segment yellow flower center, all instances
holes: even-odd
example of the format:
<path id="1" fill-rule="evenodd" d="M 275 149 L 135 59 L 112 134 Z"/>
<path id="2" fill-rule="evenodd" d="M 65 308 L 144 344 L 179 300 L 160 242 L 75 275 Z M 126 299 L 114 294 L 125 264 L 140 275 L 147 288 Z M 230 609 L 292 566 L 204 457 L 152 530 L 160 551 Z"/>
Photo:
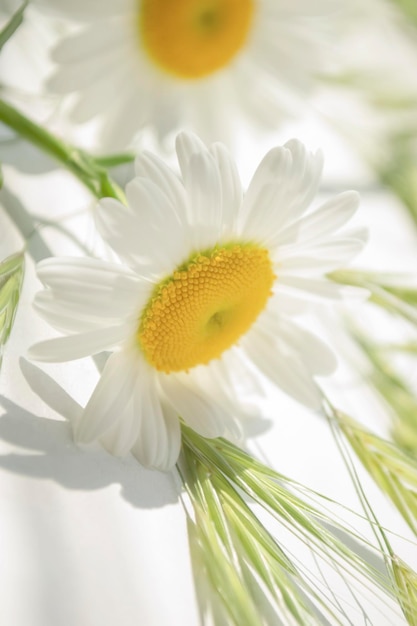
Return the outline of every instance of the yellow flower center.
<path id="1" fill-rule="evenodd" d="M 166 373 L 183 371 L 217 358 L 237 341 L 250 327 L 264 308 L 271 293 L 271 288 L 275 277 L 268 251 L 251 244 L 233 244 L 222 248 L 215 248 L 205 253 L 195 255 L 168 278 L 157 286 L 144 311 L 138 332 L 139 343 L 148 362 L 155 368 Z"/>
<path id="2" fill-rule="evenodd" d="M 142 42 L 146 51 L 153 61 L 168 73 L 187 79 L 196 79 L 210 74 L 227 65 L 245 44 L 253 18 L 254 0 L 140 0 L 139 29 Z"/>

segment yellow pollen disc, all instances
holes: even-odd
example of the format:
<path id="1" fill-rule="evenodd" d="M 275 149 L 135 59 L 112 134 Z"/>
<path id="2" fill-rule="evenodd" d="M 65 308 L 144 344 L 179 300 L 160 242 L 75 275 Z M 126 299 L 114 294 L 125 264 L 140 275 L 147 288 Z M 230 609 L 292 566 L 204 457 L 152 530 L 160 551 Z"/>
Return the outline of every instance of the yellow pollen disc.
<path id="1" fill-rule="evenodd" d="M 148 55 L 160 68 L 176 76 L 187 79 L 196 79 L 210 74 L 227 65 L 245 44 L 253 20 L 254 0 L 140 0 L 139 25 L 141 40 Z"/>
<path id="2" fill-rule="evenodd" d="M 196 255 L 164 281 L 157 286 L 143 313 L 138 332 L 138 339 L 143 352 L 149 363 L 158 370 L 167 373 L 187 370 L 200 364 L 205 364 L 218 357 L 238 340 L 250 327 L 264 308 L 271 293 L 271 288 L 275 278 L 268 251 L 250 244 L 232 245 L 222 248 L 216 248 L 206 253 Z"/>

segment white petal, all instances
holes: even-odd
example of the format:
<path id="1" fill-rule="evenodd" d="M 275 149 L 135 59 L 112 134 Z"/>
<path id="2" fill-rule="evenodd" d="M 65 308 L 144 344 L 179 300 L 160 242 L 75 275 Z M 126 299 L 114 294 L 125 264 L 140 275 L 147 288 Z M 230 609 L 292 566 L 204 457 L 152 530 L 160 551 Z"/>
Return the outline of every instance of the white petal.
<path id="1" fill-rule="evenodd" d="M 301 247 L 299 250 L 296 245 L 291 251 L 281 251 L 282 257 L 278 262 L 281 276 L 294 273 L 302 273 L 304 276 L 309 274 L 318 272 L 322 275 L 338 267 L 344 266 L 362 251 L 364 243 L 361 239 L 349 239 L 341 238 L 329 240 L 307 248 Z"/>
<path id="2" fill-rule="evenodd" d="M 162 406 L 161 400 L 158 396 L 154 379 L 146 389 L 142 389 L 138 404 L 140 403 L 141 418 L 139 434 L 133 447 L 132 452 L 143 466 L 166 471 L 173 468 L 178 458 L 181 442 L 181 434 L 178 416 L 170 407 Z"/>
<path id="3" fill-rule="evenodd" d="M 263 13 L 270 19 L 275 19 L 285 17 L 290 17 L 294 16 L 298 17 L 301 13 L 307 16 L 313 15 L 320 16 L 333 12 L 338 9 L 338 4 L 333 1 L 335 0 L 317 0 L 313 3 L 309 0 L 297 0 L 295 3 L 294 0 L 280 0 L 279 4 L 273 1 L 266 3 L 263 7 Z"/>
<path id="4" fill-rule="evenodd" d="M 302 242 L 310 241 L 317 238 L 322 238 L 330 234 L 335 232 L 345 224 L 355 213 L 359 205 L 360 198 L 356 191 L 348 191 L 340 194 L 334 198 L 330 199 L 323 204 L 316 210 L 282 231 L 276 241 L 277 245 L 281 244 L 291 243 L 296 240 Z"/>
<path id="5" fill-rule="evenodd" d="M 49 90 L 58 94 L 64 94 L 82 89 L 102 79 L 103 75 L 110 77 L 117 76 L 118 68 L 123 67 L 122 64 L 126 55 L 124 50 L 117 47 L 106 49 L 103 54 L 83 57 L 82 61 L 67 65 L 63 65 L 59 66 L 55 73 L 48 79 L 47 86 Z"/>
<path id="6" fill-rule="evenodd" d="M 112 354 L 109 358 L 99 381 L 86 407 L 80 420 L 76 426 L 74 436 L 76 441 L 82 443 L 90 443 L 100 438 L 120 420 L 128 424 L 128 431 L 133 436 L 132 445 L 135 439 L 135 427 L 133 423 L 134 414 L 132 401 L 136 383 L 138 379 L 139 360 L 141 355 L 137 352 L 130 350 Z M 126 442 L 123 447 L 126 448 Z"/>
<path id="7" fill-rule="evenodd" d="M 340 237 L 343 237 L 345 239 L 355 240 L 361 242 L 363 246 L 368 242 L 370 233 L 368 227 L 361 227 L 357 228 L 353 228 L 348 230 L 345 230 L 340 233 Z"/>
<path id="8" fill-rule="evenodd" d="M 162 81 L 153 74 L 147 77 L 149 84 L 146 96 L 149 104 L 148 121 L 154 128 L 157 139 L 162 143 L 172 132 L 180 126 L 183 112 L 183 100 L 182 93 L 172 88 L 172 82 Z M 143 64 L 144 75 L 148 72 L 149 68 Z"/>
<path id="9" fill-rule="evenodd" d="M 145 90 L 139 88 L 138 82 L 134 79 L 129 81 L 125 81 L 117 93 L 118 97 L 106 102 L 105 111 L 100 128 L 100 146 L 103 151 L 112 152 L 122 151 L 133 144 L 137 134 L 143 126 L 149 122 L 150 108 L 153 102 L 147 96 Z M 119 67 L 129 60 L 123 54 L 123 58 L 119 64 L 116 72 L 121 71 Z M 131 72 L 135 76 L 137 72 L 142 71 L 140 67 L 131 67 Z"/>
<path id="10" fill-rule="evenodd" d="M 181 441 L 178 417 L 162 411 L 161 404 L 154 375 L 138 352 L 130 350 L 123 353 L 112 355 L 107 363 L 101 379 L 85 411 L 76 433 L 77 441 L 88 443 L 97 439 L 112 455 L 125 456 L 130 450 L 143 466 L 162 470 L 171 469 L 177 460 Z"/>
<path id="11" fill-rule="evenodd" d="M 250 239 L 254 239 L 273 246 L 281 230 L 289 223 L 293 222 L 308 206 L 316 194 L 322 171 L 323 159 L 321 152 L 314 155 L 307 152 L 303 145 L 296 140 L 292 140 L 282 148 L 276 148 L 267 154 L 256 171 L 243 202 L 242 208 L 244 219 L 241 229 L 242 233 Z"/>
<path id="12" fill-rule="evenodd" d="M 235 440 L 240 440 L 242 435 L 242 429 L 239 421 L 237 417 L 240 413 L 241 409 L 234 384 L 233 385 L 230 373 L 224 365 L 223 358 L 219 360 L 213 360 L 209 364 L 196 367 L 189 374 L 197 388 L 203 389 L 206 397 L 212 398 L 216 398 L 216 405 L 221 407 L 222 420 L 225 435 Z"/>
<path id="13" fill-rule="evenodd" d="M 109 198 L 100 201 L 96 216 L 97 226 L 102 235 L 120 257 L 139 272 L 157 276 L 169 274 L 182 262 L 186 259 L 189 253 L 189 243 L 187 246 L 187 234 L 180 221 L 173 206 L 167 197 L 152 181 L 142 178 L 136 178 L 128 184 L 126 191 L 129 204 L 129 209 Z"/>
<path id="14" fill-rule="evenodd" d="M 320 391 L 309 372 L 300 359 L 296 358 L 287 348 L 286 353 L 279 349 L 273 336 L 269 333 L 253 328 L 242 343 L 242 347 L 253 362 L 260 370 L 286 393 L 310 408 L 317 409 L 321 406 L 322 400 Z"/>
<path id="15" fill-rule="evenodd" d="M 128 269 L 119 264 L 107 263 L 96 259 L 63 257 L 48 259 L 38 264 L 37 268 L 38 278 L 52 290 L 40 292 L 35 296 L 35 306 L 45 318 L 50 312 L 52 317 L 66 310 L 67 317 L 73 317 L 75 322 L 79 318 L 81 322 L 91 319 L 101 320 L 109 326 L 109 318 L 122 320 L 136 313 L 138 317 L 141 309 L 146 300 L 149 290 L 147 285 Z"/>
<path id="16" fill-rule="evenodd" d="M 111 285 L 118 276 L 136 279 L 135 274 L 130 270 L 116 263 L 107 262 L 97 259 L 86 257 L 51 257 L 39 262 L 36 267 L 39 278 L 47 285 L 51 287 L 58 287 L 65 278 L 84 280 L 90 279 L 92 283 L 97 282 Z M 72 272 L 79 271 L 79 275 L 73 277 Z"/>
<path id="17" fill-rule="evenodd" d="M 251 221 L 255 220 L 258 210 L 263 212 L 272 210 L 264 200 L 266 195 L 268 200 L 274 196 L 276 184 L 283 184 L 289 174 L 292 162 L 291 156 L 290 152 L 283 147 L 276 147 L 269 151 L 261 161 L 254 174 L 245 195 L 242 208 L 243 218 Z"/>
<path id="18" fill-rule="evenodd" d="M 177 461 L 179 456 L 182 443 L 180 423 L 177 412 L 165 402 L 161 402 L 164 417 L 167 430 L 168 444 L 167 452 L 165 456 L 165 460 L 159 460 L 159 468 L 165 471 L 171 469 Z"/>
<path id="19" fill-rule="evenodd" d="M 186 132 L 182 132 L 177 135 L 176 142 L 176 148 L 177 156 L 183 179 L 185 178 L 188 167 L 189 160 L 193 154 L 203 154 L 208 152 L 207 148 L 201 140 L 194 133 Z"/>
<path id="20" fill-rule="evenodd" d="M 286 220 L 292 221 L 300 216 L 307 208 L 315 197 L 317 193 L 321 178 L 324 160 L 323 154 L 320 150 L 313 154 L 307 151 L 304 145 L 298 140 L 293 139 L 285 144 L 285 147 L 291 151 L 292 157 L 292 164 L 290 180 L 287 182 L 289 190 L 290 201 L 286 208 Z"/>
<path id="21" fill-rule="evenodd" d="M 139 421 L 134 400 L 134 393 L 132 390 L 132 396 L 126 399 L 125 403 L 118 407 L 119 411 L 116 422 L 99 438 L 100 443 L 111 455 L 123 457 L 127 455 L 132 448 L 136 440 L 139 427 Z"/>
<path id="22" fill-rule="evenodd" d="M 205 152 L 191 155 L 184 176 L 184 184 L 187 191 L 189 202 L 189 209 L 193 212 L 190 220 L 192 227 L 193 243 L 197 250 L 216 244 L 219 240 L 222 232 L 222 203 L 220 179 L 215 160 L 206 150 Z"/>
<path id="23" fill-rule="evenodd" d="M 76 100 L 70 110 L 71 119 L 77 124 L 82 124 L 91 119 L 97 116 L 97 112 L 101 110 L 103 106 L 103 102 L 107 102 L 111 101 L 115 93 L 123 94 L 126 82 L 130 80 L 130 75 L 129 68 L 122 64 L 118 67 L 118 71 L 112 74 L 112 78 L 110 81 L 108 75 L 105 71 L 93 81 L 86 85 L 77 92 Z M 132 136 L 137 131 L 138 125 L 133 129 Z M 110 150 L 114 151 L 115 147 L 112 145 Z"/>
<path id="24" fill-rule="evenodd" d="M 111 29 L 90 28 L 86 27 L 81 31 L 75 35 L 69 36 L 59 40 L 58 43 L 51 52 L 51 57 L 54 62 L 58 64 L 71 64 L 77 62 L 82 62 L 91 55 L 100 57 L 103 53 L 123 45 L 123 37 L 125 34 L 122 28 L 116 26 L 113 21 Z"/>
<path id="25" fill-rule="evenodd" d="M 65 336 L 43 341 L 35 344 L 29 350 L 29 358 L 40 361 L 51 362 L 62 362 L 79 359 L 87 356 L 91 356 L 100 352 L 111 349 L 122 343 L 130 337 L 134 331 L 135 325 L 126 323 L 118 326 L 100 328 L 88 332 Z"/>
<path id="26" fill-rule="evenodd" d="M 204 437 L 211 438 L 222 436 L 225 430 L 223 413 L 215 401 L 210 398 L 198 388 L 193 386 L 191 381 L 184 381 L 185 375 L 180 375 L 171 374 L 167 375 L 161 375 L 160 380 L 162 389 L 166 396 L 168 402 L 190 427 Z"/>
<path id="27" fill-rule="evenodd" d="M 224 232 L 223 233 L 225 237 L 232 237 L 236 234 L 237 222 L 241 207 L 243 196 L 242 186 L 236 166 L 235 162 L 224 145 L 220 143 L 216 143 L 211 146 L 210 150 L 216 160 L 221 182 L 222 206 L 222 219 Z"/>
<path id="28" fill-rule="evenodd" d="M 275 293 L 273 293 L 268 302 L 267 309 L 271 311 L 275 315 L 282 315 L 295 316 L 304 314 L 310 306 L 310 303 L 305 298 L 297 296 L 293 294 L 288 294 L 283 290 L 281 289 Z"/>
<path id="29" fill-rule="evenodd" d="M 120 0 L 116 3 L 108 0 L 90 0 L 87 2 L 84 0 L 72 0 L 70 4 L 67 0 L 55 0 L 51 2 L 47 0 L 47 2 L 42 1 L 42 5 L 44 10 L 62 17 L 69 17 L 85 20 L 90 19 L 96 22 L 99 18 L 112 17 L 127 12 L 131 7 L 131 0 Z"/>
<path id="30" fill-rule="evenodd" d="M 281 284 L 291 288 L 298 292 L 302 293 L 306 296 L 310 296 L 322 298 L 342 299 L 343 287 L 325 279 L 319 279 L 307 278 L 283 274 L 277 282 L 275 290 L 278 292 Z"/>
<path id="31" fill-rule="evenodd" d="M 294 356 L 300 358 L 312 376 L 319 375 L 326 376 L 334 372 L 337 367 L 337 360 L 334 354 L 331 350 L 320 338 L 298 325 L 285 318 L 274 315 L 266 312 L 259 321 L 259 326 L 274 337 L 278 347 L 284 352 L 290 351 L 294 353 Z"/>
<path id="32" fill-rule="evenodd" d="M 148 178 L 154 182 L 165 194 L 170 201 L 182 223 L 186 224 L 186 200 L 184 187 L 178 178 L 170 168 L 160 159 L 156 156 L 148 152 L 144 151 L 137 156 L 135 163 L 135 167 L 136 175 L 143 178 Z"/>
<path id="33" fill-rule="evenodd" d="M 52 290 L 46 290 L 36 294 L 33 306 L 39 315 L 54 328 L 63 334 L 72 333 L 82 333 L 91 331 L 102 327 L 109 324 L 109 320 L 107 317 L 90 316 L 81 314 L 77 306 L 69 307 L 67 302 L 63 302 L 57 299 Z"/>

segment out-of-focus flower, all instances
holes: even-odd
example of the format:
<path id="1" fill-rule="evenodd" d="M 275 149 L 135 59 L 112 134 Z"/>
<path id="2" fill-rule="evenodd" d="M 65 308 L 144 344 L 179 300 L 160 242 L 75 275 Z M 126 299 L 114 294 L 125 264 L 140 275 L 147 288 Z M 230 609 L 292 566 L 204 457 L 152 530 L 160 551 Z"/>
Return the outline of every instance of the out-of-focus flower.
<path id="1" fill-rule="evenodd" d="M 325 273 L 349 261 L 363 247 L 362 231 L 338 232 L 358 208 L 358 195 L 347 191 L 308 212 L 320 181 L 323 160 L 321 153 L 311 154 L 296 139 L 269 152 L 258 167 L 244 196 L 235 166 L 223 144 L 213 144 L 208 150 L 196 136 L 183 133 L 177 138 L 177 152 L 183 182 L 160 160 L 146 152 L 137 158 L 136 177 L 126 187 L 128 207 L 113 199 L 102 199 L 96 211 L 98 230 L 124 264 L 106 263 L 96 259 L 52 258 L 38 264 L 38 275 L 47 288 L 36 295 L 35 308 L 52 326 L 67 335 L 33 345 L 32 357 L 48 361 L 66 361 L 108 350 L 114 350 L 74 432 L 77 440 L 84 443 L 99 439 L 107 449 L 118 456 L 132 450 L 143 465 L 165 469 L 176 463 L 180 445 L 179 415 L 203 437 L 238 436 L 236 377 L 258 370 L 289 394 L 309 407 L 319 408 L 322 395 L 313 377 L 331 373 L 337 364 L 332 353 L 321 340 L 294 323 L 289 317 L 303 309 L 305 297 L 339 297 L 341 287 L 323 277 Z"/>
<path id="2" fill-rule="evenodd" d="M 340 0 L 320 0 L 313 3 L 303 0 L 121 0 L 115 2 L 88 0 L 38 0 L 38 4 L 60 16 L 77 20 L 83 26 L 78 33 L 60 42 L 54 50 L 53 57 L 58 66 L 49 83 L 49 89 L 58 94 L 76 93 L 71 112 L 74 122 L 81 123 L 97 117 L 101 118 L 101 148 L 121 149 L 129 144 L 136 133 L 144 128 L 154 129 L 160 140 L 179 127 L 192 129 L 208 141 L 231 139 L 235 120 L 241 115 L 269 128 L 275 128 L 283 114 L 293 113 L 323 65 L 326 55 L 324 31 L 332 33 Z"/>
<path id="3" fill-rule="evenodd" d="M 29 109 L 40 96 L 42 84 L 51 68 L 48 56 L 50 47 L 56 38 L 54 30 L 55 21 L 49 18 L 31 4 L 25 8 L 20 0 L 1 0 L 0 5 L 0 29 L 2 29 L 16 13 L 22 12 L 22 23 L 2 48 L 0 58 L 0 84 L 2 91 L 2 95 L 18 103 L 20 107 Z"/>

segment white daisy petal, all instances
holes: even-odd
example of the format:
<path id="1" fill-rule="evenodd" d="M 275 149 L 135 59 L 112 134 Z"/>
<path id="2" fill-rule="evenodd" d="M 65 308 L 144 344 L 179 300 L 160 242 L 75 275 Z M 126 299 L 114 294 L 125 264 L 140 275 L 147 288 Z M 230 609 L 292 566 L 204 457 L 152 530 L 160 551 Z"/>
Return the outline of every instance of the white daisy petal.
<path id="1" fill-rule="evenodd" d="M 368 228 L 364 227 L 359 227 L 361 228 L 356 228 L 342 231 L 340 234 L 344 239 L 355 240 L 362 243 L 362 246 L 368 242 L 370 233 Z"/>
<path id="2" fill-rule="evenodd" d="M 292 157 L 292 166 L 289 185 L 290 202 L 285 212 L 285 220 L 282 225 L 299 217 L 309 205 L 317 193 L 321 178 L 324 160 L 323 154 L 320 150 L 314 154 L 308 152 L 300 141 L 293 139 L 286 143 L 285 147 L 290 150 Z"/>
<path id="3" fill-rule="evenodd" d="M 69 4 L 67 0 L 53 0 L 53 3 L 48 0 L 37 0 L 41 6 L 45 6 L 45 10 L 55 15 L 62 15 L 62 13 L 69 16 L 74 19 L 89 19 L 100 22 L 101 18 L 108 17 L 114 18 L 114 16 L 125 12 L 131 8 L 131 0 L 119 0 L 116 4 L 108 0 L 90 0 L 86 3 L 85 0 L 73 0 Z"/>
<path id="4" fill-rule="evenodd" d="M 220 181 L 219 175 L 214 158 L 207 152 L 191 155 L 186 168 L 184 182 L 189 198 L 189 207 L 193 214 L 193 222 L 197 225 L 204 225 L 204 228 L 195 228 L 194 243 L 197 249 L 203 249 L 209 245 L 213 245 L 219 240 L 222 229 L 222 201 Z"/>
<path id="5" fill-rule="evenodd" d="M 132 271 L 116 263 L 111 263 L 92 258 L 66 257 L 52 257 L 39 262 L 36 269 L 39 277 L 42 282 L 48 286 L 57 288 L 62 285 L 62 281 L 68 276 L 68 280 L 74 280 L 74 272 L 79 272 L 81 281 L 81 276 L 85 276 L 84 280 L 90 277 L 91 283 L 98 282 L 104 288 L 106 284 L 113 282 L 115 276 L 127 277 L 137 282 L 137 278 Z"/>
<path id="6" fill-rule="evenodd" d="M 340 194 L 321 205 L 317 210 L 301 219 L 282 231 L 276 241 L 277 245 L 292 243 L 296 240 L 299 242 L 307 242 L 316 239 L 318 236 L 323 238 L 330 234 L 335 232 L 349 220 L 355 213 L 359 205 L 359 193 L 352 191 L 348 191 Z"/>
<path id="7" fill-rule="evenodd" d="M 267 186 L 275 186 L 282 185 L 288 177 L 292 163 L 291 152 L 284 147 L 276 147 L 269 151 L 258 166 L 252 178 L 244 198 L 242 209 L 243 217 L 247 219 L 255 219 L 252 215 L 260 205 L 260 201 L 265 194 L 265 188 L 270 189 L 272 188 Z"/>
<path id="8" fill-rule="evenodd" d="M 139 434 L 133 447 L 132 452 L 143 466 L 166 471 L 173 467 L 177 461 L 181 444 L 181 434 L 178 416 L 174 413 L 170 407 L 163 407 L 157 393 L 155 385 L 150 384 L 145 392 L 141 390 L 141 395 L 138 400 L 141 404 L 141 418 Z"/>
<path id="9" fill-rule="evenodd" d="M 242 209 L 244 219 L 241 231 L 243 235 L 268 244 L 273 247 L 279 239 L 280 231 L 289 223 L 297 219 L 302 212 L 306 209 L 317 192 L 323 164 L 323 158 L 320 152 L 315 155 L 309 154 L 299 141 L 288 142 L 283 148 L 276 148 L 270 151 L 261 163 L 252 180 L 243 202 Z"/>
<path id="10" fill-rule="evenodd" d="M 132 448 L 136 439 L 139 428 L 139 421 L 134 402 L 134 396 L 126 399 L 125 404 L 121 407 L 116 423 L 107 430 L 99 439 L 103 447 L 112 455 L 122 457 L 127 455 Z"/>
<path id="11" fill-rule="evenodd" d="M 236 441 L 240 440 L 242 435 L 242 429 L 235 415 L 235 409 L 237 397 L 235 391 L 235 386 L 232 382 L 228 372 L 224 365 L 222 360 L 215 360 L 206 365 L 194 368 L 192 375 L 193 382 L 201 389 L 204 389 L 205 394 L 209 397 L 215 397 L 217 406 L 221 407 L 222 415 L 222 426 L 224 429 L 224 434 Z"/>
<path id="12" fill-rule="evenodd" d="M 110 74 L 116 73 L 122 63 L 125 54 L 122 48 L 111 48 L 106 50 L 100 55 L 85 56 L 77 62 L 61 66 L 48 80 L 47 85 L 50 90 L 59 94 L 83 90 L 101 79 L 103 72 L 103 62 L 107 64 Z"/>
<path id="13" fill-rule="evenodd" d="M 112 455 L 125 456 L 130 450 L 143 466 L 164 471 L 171 469 L 178 458 L 181 440 L 178 416 L 172 416 L 172 411 L 162 410 L 161 401 L 157 394 L 154 378 L 139 353 L 118 353 L 116 360 L 107 364 L 102 379 L 87 407 L 77 432 L 77 439 L 86 443 L 97 438 Z M 116 399 L 107 397 L 107 389 L 104 385 L 112 386 Z M 115 367 L 120 368 L 126 378 L 116 376 Z"/>
<path id="14" fill-rule="evenodd" d="M 29 356 L 32 360 L 51 362 L 61 362 L 75 360 L 114 348 L 122 343 L 131 336 L 135 329 L 137 323 L 126 323 L 112 327 L 105 327 L 78 334 L 73 334 L 48 340 L 42 341 L 31 346 L 29 352 Z"/>
<path id="15" fill-rule="evenodd" d="M 289 204 L 283 210 L 286 219 L 292 220 L 299 216 L 308 205 L 317 192 L 321 176 L 323 164 L 323 156 L 320 150 L 315 154 L 308 152 L 305 146 L 299 140 L 293 139 L 288 142 L 284 146 L 287 156 L 288 168 L 285 173 L 285 177 L 280 186 L 284 188 Z"/>
<path id="16" fill-rule="evenodd" d="M 218 364 L 221 376 L 229 388 L 239 395 L 242 388 L 247 396 L 251 396 L 258 399 L 264 397 L 264 389 L 258 377 L 254 377 L 250 367 L 250 363 L 242 357 L 242 350 L 238 347 L 233 347 L 222 355 L 222 358 Z"/>
<path id="17" fill-rule="evenodd" d="M 309 257 L 306 256 L 300 257 L 283 261 L 280 265 L 280 273 L 281 279 L 285 277 L 300 276 L 317 279 L 323 275 L 333 271 L 341 266 L 340 259 L 318 259 L 313 256 Z M 351 255 L 347 255 L 348 260 L 352 259 L 353 254 Z M 281 285 L 285 283 L 281 280 Z"/>
<path id="18" fill-rule="evenodd" d="M 338 299 L 342 298 L 343 287 L 324 279 L 312 279 L 289 275 L 283 275 L 280 279 L 278 289 L 280 285 L 288 286 L 297 291 L 304 292 L 307 298 L 309 295 L 318 298 L 323 298 Z"/>
<path id="19" fill-rule="evenodd" d="M 76 34 L 63 39 L 59 40 L 52 52 L 51 57 L 55 63 L 67 65 L 76 62 L 81 63 L 87 58 L 92 55 L 96 57 L 110 50 L 114 51 L 117 46 L 123 45 L 123 41 L 124 31 L 113 22 L 113 26 L 109 33 L 98 29 L 92 38 L 91 34 L 91 30 L 87 28 Z"/>
<path id="20" fill-rule="evenodd" d="M 243 349 L 260 371 L 275 383 L 286 393 L 312 409 L 319 409 L 322 401 L 320 390 L 312 378 L 310 373 L 301 360 L 296 358 L 291 352 L 285 353 L 280 352 L 274 338 L 271 334 L 259 329 L 253 329 L 242 344 Z"/>
<path id="21" fill-rule="evenodd" d="M 300 355 L 303 363 L 313 376 L 317 375 L 326 376 L 334 372 L 337 366 L 337 361 L 334 354 L 328 346 L 319 338 L 297 324 L 283 317 L 278 317 L 269 313 L 265 312 L 262 317 L 262 328 L 265 332 L 269 332 L 278 347 L 282 346 L 282 353 L 292 352 L 295 356 Z M 261 327 L 260 320 L 256 327 Z"/>
<path id="22" fill-rule="evenodd" d="M 327 241 L 308 248 L 294 249 L 290 251 L 278 251 L 278 255 L 282 254 L 279 263 L 281 275 L 301 272 L 305 271 L 309 274 L 318 270 L 322 274 L 328 271 L 332 268 L 340 267 L 348 263 L 363 250 L 364 241 L 360 239 L 349 239 L 341 238 Z"/>
<path id="23" fill-rule="evenodd" d="M 204 437 L 211 438 L 222 436 L 225 429 L 223 420 L 224 416 L 219 406 L 201 390 L 184 381 L 183 377 L 177 375 L 161 376 L 160 382 L 164 393 L 169 403 L 192 429 Z"/>
<path id="24" fill-rule="evenodd" d="M 98 110 L 100 110 L 103 101 L 110 101 L 115 93 L 124 92 L 124 86 L 128 77 L 129 69 L 125 67 L 120 69 L 112 82 L 109 82 L 108 76 L 102 74 L 85 86 L 82 91 L 77 93 L 75 101 L 71 111 L 72 120 L 77 124 L 84 124 L 93 118 Z M 134 128 L 140 120 L 140 116 L 137 115 L 133 118 Z M 115 150 L 114 145 L 111 150 Z"/>
<path id="25" fill-rule="evenodd" d="M 167 430 L 168 444 L 165 457 L 162 457 L 159 462 L 159 469 L 166 471 L 172 468 L 178 460 L 182 443 L 180 424 L 178 414 L 170 405 L 166 403 L 164 398 L 161 398 L 161 405 Z"/>
<path id="26" fill-rule="evenodd" d="M 178 161 L 183 179 L 185 179 L 187 175 L 189 162 L 192 155 L 197 154 L 204 154 L 208 151 L 205 145 L 194 133 L 186 132 L 180 132 L 177 137 L 175 145 Z"/>
<path id="27" fill-rule="evenodd" d="M 181 182 L 171 169 L 161 160 L 157 157 L 145 151 L 138 155 L 135 161 L 135 170 L 138 177 L 150 179 L 162 191 L 163 191 L 175 209 L 180 221 L 186 223 L 186 200 L 184 188 Z"/>
<path id="28" fill-rule="evenodd" d="M 109 290 L 105 293 L 100 293 L 96 299 L 93 288 L 90 293 L 85 289 L 74 290 L 73 292 L 60 290 L 47 290 L 36 295 L 34 302 L 34 308 L 46 319 L 51 315 L 62 314 L 67 318 L 73 316 L 73 325 L 76 329 L 77 322 L 80 321 L 80 327 L 91 322 L 98 327 L 100 319 L 102 325 L 112 325 L 112 319 L 114 324 L 136 314 L 138 307 L 145 300 L 147 291 L 142 284 L 140 289 L 134 290 L 124 300 L 122 292 Z M 106 307 L 105 312 L 101 312 L 104 303 Z M 114 299 L 120 294 L 120 300 Z"/>
<path id="29" fill-rule="evenodd" d="M 82 333 L 91 331 L 104 326 L 108 323 L 108 316 L 84 315 L 80 314 L 78 307 L 68 307 L 66 303 L 62 302 L 56 297 L 56 293 L 50 290 L 37 293 L 33 303 L 33 307 L 38 314 L 49 324 L 57 330 L 63 333 Z"/>
<path id="30" fill-rule="evenodd" d="M 85 319 L 90 318 L 106 318 L 123 319 L 132 311 L 137 311 L 143 303 L 147 295 L 147 291 L 137 276 L 128 269 L 116 264 L 94 259 L 64 257 L 47 259 L 39 263 L 37 267 L 38 278 L 52 290 L 39 293 L 35 299 L 35 306 L 39 312 L 47 314 L 50 310 L 54 315 L 57 302 L 60 313 L 63 307 L 68 316 L 72 316 L 75 322 L 78 317 Z"/>
<path id="31" fill-rule="evenodd" d="M 134 414 L 132 399 L 135 387 L 137 383 L 139 362 L 138 354 L 131 350 L 115 353 L 109 357 L 99 381 L 86 407 L 80 420 L 76 425 L 74 436 L 77 442 L 84 443 L 90 443 L 101 437 L 121 420 L 128 424 L 128 431 L 133 437 L 136 431 L 132 424 Z M 111 443 L 109 439 L 108 444 L 111 450 Z M 132 446 L 135 439 L 133 438 Z"/>
<path id="32" fill-rule="evenodd" d="M 268 303 L 268 310 L 272 310 L 277 317 L 283 316 L 296 316 L 304 314 L 310 307 L 310 303 L 299 294 L 290 294 L 285 292 L 285 289 L 280 288 L 279 290 L 272 294 Z"/>
<path id="33" fill-rule="evenodd" d="M 126 260 L 131 267 L 145 269 L 147 274 L 163 275 L 184 260 L 184 251 L 186 247 L 185 232 L 174 208 L 167 196 L 151 181 L 144 178 L 135 178 L 126 188 L 129 209 L 111 199 L 100 200 L 96 215 L 96 221 L 100 232 L 120 258 Z M 159 239 L 159 245 L 155 247 L 154 243 L 155 239 Z"/>
<path id="34" fill-rule="evenodd" d="M 217 162 L 221 183 L 221 190 L 222 200 L 221 204 L 222 220 L 226 236 L 232 237 L 236 234 L 237 220 L 242 202 L 243 192 L 238 172 L 236 166 L 229 153 L 223 144 L 217 143 L 212 145 L 210 149 Z"/>
<path id="35" fill-rule="evenodd" d="M 126 147 L 131 148 L 132 141 L 135 134 L 135 130 L 145 124 L 150 117 L 149 103 L 138 88 L 136 81 L 131 79 L 134 68 L 130 68 L 130 76 L 125 67 L 123 70 L 129 77 L 129 81 L 124 83 L 118 90 L 118 97 L 106 101 L 106 124 L 102 127 L 101 136 L 101 142 L 104 146 L 108 146 L 108 150 L 112 152 L 122 151 Z M 118 85 L 116 81 L 112 85 Z"/>

